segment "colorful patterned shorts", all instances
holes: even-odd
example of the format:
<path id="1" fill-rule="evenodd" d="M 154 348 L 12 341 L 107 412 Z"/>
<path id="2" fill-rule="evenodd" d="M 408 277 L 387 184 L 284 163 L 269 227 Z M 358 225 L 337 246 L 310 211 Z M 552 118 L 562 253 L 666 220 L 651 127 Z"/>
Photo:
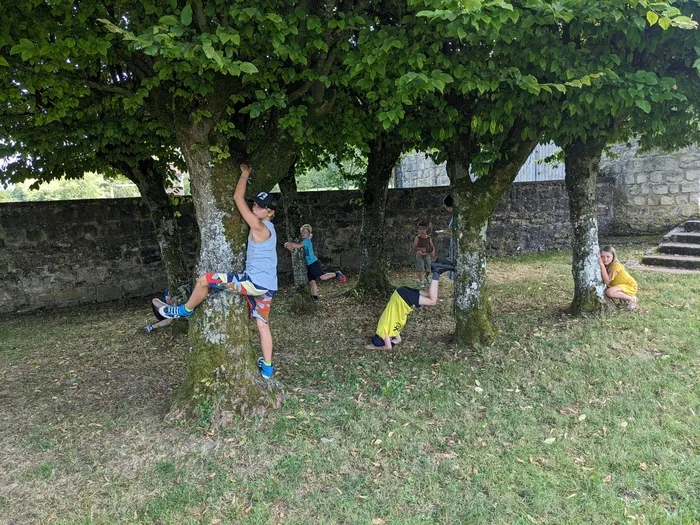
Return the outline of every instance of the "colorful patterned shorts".
<path id="1" fill-rule="evenodd" d="M 250 281 L 248 274 L 220 273 L 210 272 L 205 275 L 208 284 L 211 289 L 219 291 L 229 291 L 234 292 L 246 297 L 249 307 L 249 314 L 251 318 L 259 319 L 267 324 L 269 321 L 269 317 L 272 298 L 275 292 L 265 289 L 259 287 Z"/>

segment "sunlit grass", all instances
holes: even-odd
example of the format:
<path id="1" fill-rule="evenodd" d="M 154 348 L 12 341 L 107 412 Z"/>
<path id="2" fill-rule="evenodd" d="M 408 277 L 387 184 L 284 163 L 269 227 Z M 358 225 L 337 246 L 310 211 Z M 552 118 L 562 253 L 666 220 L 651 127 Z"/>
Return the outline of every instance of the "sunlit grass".
<path id="1" fill-rule="evenodd" d="M 141 335 L 150 313 L 146 301 L 3 318 L 0 322 L 0 441 L 0 522 L 108 523 L 149 522 L 174 523 L 279 523 L 505 523 L 696 523 L 700 518 L 698 349 L 700 345 L 700 276 L 634 272 L 640 284 L 640 309 L 635 314 L 620 310 L 608 316 L 573 319 L 564 313 L 571 298 L 570 254 L 563 252 L 490 261 L 489 282 L 500 337 L 490 348 L 468 349 L 452 344 L 451 283 L 441 282 L 439 306 L 413 312 L 404 331 L 404 342 L 391 353 L 364 350 L 384 304 L 343 298 L 346 287 L 334 282 L 321 285 L 321 306 L 314 318 L 291 315 L 289 294 L 278 294 L 272 313 L 278 375 L 291 394 L 283 409 L 265 419 L 238 422 L 223 435 L 208 435 L 192 427 L 163 424 L 169 397 L 183 377 L 187 344 L 164 333 Z M 394 283 L 413 285 L 411 271 L 393 273 Z M 638 258 L 640 249 L 621 247 L 622 259 Z"/>

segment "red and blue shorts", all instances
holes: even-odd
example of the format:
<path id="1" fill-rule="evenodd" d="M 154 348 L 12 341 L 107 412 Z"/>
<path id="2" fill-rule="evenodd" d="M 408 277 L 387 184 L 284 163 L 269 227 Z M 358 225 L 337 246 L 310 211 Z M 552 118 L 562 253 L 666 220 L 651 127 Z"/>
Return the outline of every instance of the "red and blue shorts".
<path id="1" fill-rule="evenodd" d="M 252 282 L 247 274 L 222 273 L 210 272 L 205 275 L 209 288 L 218 291 L 229 291 L 234 292 L 246 297 L 249 307 L 249 314 L 251 318 L 259 319 L 267 324 L 269 321 L 269 316 L 272 298 L 275 292 L 259 287 Z"/>

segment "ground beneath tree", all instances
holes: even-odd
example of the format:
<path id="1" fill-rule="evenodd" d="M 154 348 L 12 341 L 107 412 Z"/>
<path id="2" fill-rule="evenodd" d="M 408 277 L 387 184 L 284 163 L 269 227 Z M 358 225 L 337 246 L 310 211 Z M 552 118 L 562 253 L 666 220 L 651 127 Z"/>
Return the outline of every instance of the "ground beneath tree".
<path id="1" fill-rule="evenodd" d="M 641 286 L 638 312 L 618 311 L 609 316 L 574 319 L 564 314 L 573 292 L 569 253 L 558 252 L 489 261 L 488 274 L 499 338 L 489 348 L 469 349 L 452 344 L 451 282 L 442 280 L 438 307 L 414 311 L 403 333 L 404 342 L 390 353 L 363 349 L 385 304 L 380 301 L 359 301 L 342 295 L 350 284 L 321 283 L 319 312 L 306 318 L 292 315 L 290 291 L 284 289 L 273 302 L 272 321 L 278 376 L 291 393 L 282 410 L 266 418 L 237 422 L 225 433 L 211 434 L 195 424 L 168 425 L 163 422 L 173 391 L 183 379 L 187 344 L 163 331 L 147 336 L 140 329 L 152 319 L 147 300 L 12 316 L 0 319 L 0 521 L 8 523 L 434 523 L 569 523 L 588 522 L 693 523 L 700 520 L 698 485 L 700 303 L 700 276 L 632 271 Z M 621 246 L 622 262 L 640 257 L 646 246 Z M 412 272 L 392 273 L 395 285 L 415 285 Z"/>

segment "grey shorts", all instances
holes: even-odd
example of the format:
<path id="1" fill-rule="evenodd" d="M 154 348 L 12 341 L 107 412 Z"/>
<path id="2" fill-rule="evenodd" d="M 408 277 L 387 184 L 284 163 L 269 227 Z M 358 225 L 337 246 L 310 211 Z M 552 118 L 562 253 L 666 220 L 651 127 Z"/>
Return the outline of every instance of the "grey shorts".
<path id="1" fill-rule="evenodd" d="M 416 270 L 422 272 L 422 271 L 429 272 L 431 271 L 431 266 L 432 260 L 430 255 L 426 254 L 422 254 L 416 253 Z"/>

